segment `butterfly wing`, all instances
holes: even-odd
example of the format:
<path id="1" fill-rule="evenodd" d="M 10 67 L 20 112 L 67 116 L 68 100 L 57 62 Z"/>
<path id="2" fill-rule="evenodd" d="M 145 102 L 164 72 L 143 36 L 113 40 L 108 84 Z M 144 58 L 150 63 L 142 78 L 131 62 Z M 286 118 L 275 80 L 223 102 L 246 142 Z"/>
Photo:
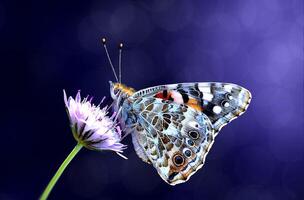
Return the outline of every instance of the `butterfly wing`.
<path id="1" fill-rule="evenodd" d="M 219 132 L 222 127 L 245 112 L 251 100 L 251 93 L 246 89 L 238 85 L 229 83 L 201 82 L 203 83 L 185 83 L 165 85 L 157 86 L 141 90 L 136 92 L 133 96 L 136 97 L 153 97 L 175 102 L 179 104 L 185 104 L 194 109 L 207 115 L 212 123 L 215 131 L 215 136 Z"/>
<path id="2" fill-rule="evenodd" d="M 169 184 L 173 185 L 187 181 L 190 177 L 193 174 L 202 167 L 206 156 L 213 143 L 214 137 L 214 131 L 210 120 L 205 114 L 194 109 L 184 104 L 180 104 L 167 100 L 151 97 L 146 97 L 142 98 L 137 98 L 132 106 L 137 117 L 137 125 L 134 132 L 132 134 L 133 144 L 138 155 L 145 161 L 152 164 L 157 170 L 160 176 Z"/>

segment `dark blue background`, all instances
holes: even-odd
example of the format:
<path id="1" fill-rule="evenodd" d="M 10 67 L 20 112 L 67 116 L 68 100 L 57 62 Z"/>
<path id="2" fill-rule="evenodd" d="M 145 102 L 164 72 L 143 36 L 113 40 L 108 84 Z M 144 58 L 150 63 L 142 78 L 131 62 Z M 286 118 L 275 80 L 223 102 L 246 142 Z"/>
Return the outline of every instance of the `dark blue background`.
<path id="1" fill-rule="evenodd" d="M 105 96 L 109 97 L 109 80 L 114 80 L 99 39 L 105 35 L 109 42 L 109 50 L 116 65 L 118 56 L 117 44 L 123 40 L 125 44 L 123 59 L 123 82 L 137 89 L 168 83 L 203 81 L 233 82 L 249 89 L 252 93 L 253 99 L 247 113 L 223 128 L 207 158 L 205 166 L 186 183 L 172 187 L 162 181 L 153 167 L 142 162 L 135 154 L 129 137 L 125 142 L 129 147 L 124 154 L 130 158 L 126 161 L 110 152 L 99 153 L 87 150 L 82 150 L 65 172 L 51 194 L 50 199 L 217 199 L 231 200 L 256 199 L 276 200 L 304 199 L 304 159 L 303 100 L 304 94 L 303 75 L 303 3 L 299 0 L 245 0 L 222 1 L 218 0 L 200 1 L 190 0 L 126 1 L 23 1 L 4 0 L 0 2 L 1 129 L 0 199 L 37 199 L 58 167 L 76 143 L 70 131 L 63 101 L 62 89 L 66 89 L 69 95 L 75 95 L 80 88 L 83 95 L 94 95 L 96 104 Z"/>

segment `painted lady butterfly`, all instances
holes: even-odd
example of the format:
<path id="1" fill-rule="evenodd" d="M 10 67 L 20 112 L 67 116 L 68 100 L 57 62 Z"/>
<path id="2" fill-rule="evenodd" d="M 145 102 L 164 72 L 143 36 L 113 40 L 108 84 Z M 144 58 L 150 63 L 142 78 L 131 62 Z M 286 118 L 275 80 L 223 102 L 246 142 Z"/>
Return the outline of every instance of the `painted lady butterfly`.
<path id="1" fill-rule="evenodd" d="M 114 109 L 119 113 L 120 123 L 126 134 L 131 134 L 134 148 L 138 156 L 144 161 L 154 166 L 162 179 L 172 186 L 186 181 L 199 169 L 203 166 L 207 154 L 212 146 L 215 138 L 222 127 L 245 112 L 251 100 L 251 95 L 249 91 L 242 87 L 235 84 L 210 82 L 194 83 L 186 83 L 163 85 L 152 87 L 137 91 L 120 83 L 117 77 L 106 47 L 105 40 L 103 38 L 103 45 L 118 83 L 114 83 L 110 82 L 110 87 L 111 95 L 113 99 Z M 119 62 L 119 80 L 121 80 L 121 49 L 120 47 Z"/>

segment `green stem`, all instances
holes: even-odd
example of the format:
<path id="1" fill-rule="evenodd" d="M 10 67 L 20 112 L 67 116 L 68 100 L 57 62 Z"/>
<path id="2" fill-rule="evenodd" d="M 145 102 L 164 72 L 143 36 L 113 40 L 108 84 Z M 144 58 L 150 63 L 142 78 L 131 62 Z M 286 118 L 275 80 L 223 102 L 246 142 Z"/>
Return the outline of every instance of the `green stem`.
<path id="1" fill-rule="evenodd" d="M 54 186 L 62 174 L 65 169 L 78 152 L 81 150 L 82 146 L 82 144 L 78 143 L 70 153 L 61 165 L 49 183 L 42 194 L 40 198 L 40 200 L 46 200 L 48 197 Z"/>

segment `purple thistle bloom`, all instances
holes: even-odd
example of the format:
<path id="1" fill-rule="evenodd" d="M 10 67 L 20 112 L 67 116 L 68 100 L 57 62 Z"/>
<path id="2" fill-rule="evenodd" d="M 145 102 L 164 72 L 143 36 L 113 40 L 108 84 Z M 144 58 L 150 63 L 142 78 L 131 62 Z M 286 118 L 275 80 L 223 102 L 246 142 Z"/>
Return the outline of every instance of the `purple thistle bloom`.
<path id="1" fill-rule="evenodd" d="M 111 150 L 117 152 L 118 154 L 122 152 L 126 147 L 126 146 L 120 143 L 122 133 L 119 127 L 116 122 L 116 117 L 117 113 L 114 113 L 110 118 L 108 115 L 108 107 L 106 106 L 101 109 L 100 105 L 96 106 L 90 102 L 92 99 L 88 101 L 88 97 L 81 100 L 80 92 L 79 90 L 74 100 L 71 96 L 67 99 L 68 98 L 64 90 L 64 100 L 67 111 L 69 117 L 70 123 L 74 138 L 80 143 L 87 148 L 93 150 Z"/>

